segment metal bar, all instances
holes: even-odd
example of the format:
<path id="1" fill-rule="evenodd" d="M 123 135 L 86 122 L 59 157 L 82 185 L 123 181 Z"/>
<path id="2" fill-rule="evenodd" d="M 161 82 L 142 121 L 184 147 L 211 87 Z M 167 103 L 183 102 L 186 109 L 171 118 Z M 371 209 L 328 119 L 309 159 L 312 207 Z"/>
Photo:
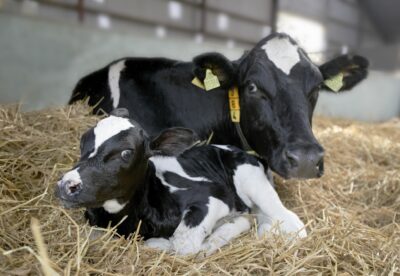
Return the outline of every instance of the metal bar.
<path id="1" fill-rule="evenodd" d="M 250 17 L 240 14 L 233 12 L 228 11 L 217 8 L 208 5 L 206 6 L 206 10 L 207 12 L 218 13 L 223 13 L 229 16 L 230 18 L 235 19 L 242 21 L 247 21 L 245 22 L 261 25 L 265 25 L 270 23 L 270 22 Z M 201 9 L 202 7 L 202 2 L 200 3 L 193 2 L 186 0 L 174 0 L 188 6 L 195 8 Z"/>
<path id="2" fill-rule="evenodd" d="M 206 31 L 206 16 L 207 18 L 206 11 L 206 7 L 207 5 L 206 0 L 202 0 L 201 5 L 201 20 L 200 31 L 203 35 Z"/>
<path id="3" fill-rule="evenodd" d="M 90 7 L 85 7 L 85 13 L 87 14 L 98 15 L 99 13 L 104 14 L 116 19 L 129 22 L 133 22 L 142 24 L 152 26 L 162 25 L 169 29 L 189 34 L 192 34 L 198 30 L 188 27 L 179 26 L 163 22 L 156 21 L 147 19 L 137 18 L 113 12 L 105 11 L 98 9 Z M 231 36 L 227 36 L 220 34 L 207 32 L 206 29 L 204 35 L 205 35 L 211 38 L 219 39 L 223 40 L 232 39 L 240 43 L 252 45 L 257 41 L 249 40 L 238 37 Z M 72 11 L 76 10 L 76 5 L 66 3 L 56 2 L 45 0 L 35 0 L 39 3 L 67 10 Z"/>
<path id="4" fill-rule="evenodd" d="M 78 0 L 77 5 L 78 19 L 80 23 L 83 23 L 84 21 L 84 0 Z"/>
<path id="5" fill-rule="evenodd" d="M 271 5 L 270 17 L 271 19 L 271 33 L 273 33 L 277 32 L 277 16 L 279 5 L 278 0 L 272 0 Z"/>

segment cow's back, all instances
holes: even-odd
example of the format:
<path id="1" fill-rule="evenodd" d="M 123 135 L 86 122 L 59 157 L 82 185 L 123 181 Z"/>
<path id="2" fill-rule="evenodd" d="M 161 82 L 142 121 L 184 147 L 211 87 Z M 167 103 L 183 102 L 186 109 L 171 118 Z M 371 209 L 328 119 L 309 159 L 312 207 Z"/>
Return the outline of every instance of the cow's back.
<path id="1" fill-rule="evenodd" d="M 165 128 L 179 126 L 192 128 L 203 138 L 216 128 L 221 121 L 229 115 L 228 109 L 227 92 L 223 89 L 218 88 L 208 92 L 197 87 L 192 84 L 193 74 L 192 62 L 183 62 L 162 58 L 126 58 L 118 60 L 103 68 L 81 79 L 74 90 L 70 103 L 89 97 L 89 106 L 95 106 L 94 112 L 104 111 L 108 113 L 117 107 L 126 107 L 129 111 L 130 117 L 141 124 L 144 129 L 151 135 L 155 135 Z"/>

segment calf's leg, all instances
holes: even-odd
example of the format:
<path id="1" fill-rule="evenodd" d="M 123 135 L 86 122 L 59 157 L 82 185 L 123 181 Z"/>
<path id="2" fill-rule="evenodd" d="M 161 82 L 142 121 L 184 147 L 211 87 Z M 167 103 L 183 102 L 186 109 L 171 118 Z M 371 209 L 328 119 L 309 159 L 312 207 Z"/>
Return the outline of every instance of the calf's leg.
<path id="1" fill-rule="evenodd" d="M 229 207 L 222 201 L 213 197 L 209 197 L 209 201 L 206 208 L 192 208 L 185 213 L 183 218 L 170 240 L 172 247 L 172 251 L 179 255 L 195 254 L 202 250 L 203 241 L 212 231 L 217 221 L 229 214 Z"/>
<path id="2" fill-rule="evenodd" d="M 288 233 L 297 233 L 299 237 L 306 237 L 307 234 L 303 223 L 296 214 L 286 208 L 281 201 L 278 195 L 268 180 L 262 165 L 257 166 L 249 164 L 245 164 L 238 166 L 234 172 L 233 180 L 239 196 L 248 206 L 257 207 L 253 210 L 258 210 L 257 215 L 259 220 L 258 235 L 261 236 L 266 232 L 271 230 L 272 224 L 279 223 L 281 231 Z"/>
<path id="3" fill-rule="evenodd" d="M 207 239 L 202 246 L 202 251 L 206 251 L 206 255 L 210 255 L 223 246 L 229 243 L 233 239 L 238 236 L 242 233 L 250 229 L 251 225 L 248 217 L 244 216 L 240 216 L 235 218 L 231 222 L 227 222 L 218 227 L 214 231 Z"/>

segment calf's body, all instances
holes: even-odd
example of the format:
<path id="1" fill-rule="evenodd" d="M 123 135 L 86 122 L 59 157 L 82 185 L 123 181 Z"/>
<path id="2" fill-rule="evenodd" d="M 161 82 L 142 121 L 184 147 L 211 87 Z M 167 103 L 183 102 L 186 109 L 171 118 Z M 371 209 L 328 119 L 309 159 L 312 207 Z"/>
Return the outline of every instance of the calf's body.
<path id="1" fill-rule="evenodd" d="M 81 159 L 73 170 L 66 173 L 58 183 L 56 193 L 67 207 L 88 206 L 86 216 L 91 224 L 100 226 L 117 225 L 118 234 L 128 235 L 134 232 L 142 221 L 138 232 L 145 238 L 148 245 L 182 254 L 196 253 L 203 249 L 210 254 L 250 227 L 250 218 L 246 215 L 253 210 L 257 210 L 255 214 L 264 218 L 260 227 L 260 235 L 271 228 L 274 222 L 281 222 L 281 229 L 286 232 L 294 233 L 298 232 L 301 237 L 306 236 L 304 225 L 296 215 L 284 207 L 277 194 L 267 179 L 263 167 L 256 158 L 235 147 L 216 145 L 191 146 L 196 139 L 193 133 L 187 129 L 175 128 L 167 130 L 151 142 L 136 123 L 126 118 L 111 116 L 100 121 L 94 129 L 88 131 L 82 138 Z M 232 220 L 224 220 L 231 215 L 234 215 Z M 114 130 L 110 130 L 110 125 L 114 125 Z"/>

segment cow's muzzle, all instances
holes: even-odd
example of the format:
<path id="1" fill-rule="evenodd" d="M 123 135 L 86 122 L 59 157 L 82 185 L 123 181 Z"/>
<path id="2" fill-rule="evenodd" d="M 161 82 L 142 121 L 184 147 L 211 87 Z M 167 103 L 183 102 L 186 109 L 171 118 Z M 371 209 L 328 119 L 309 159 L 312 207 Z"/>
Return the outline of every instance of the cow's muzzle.
<path id="1" fill-rule="evenodd" d="M 286 161 L 286 166 L 287 176 L 290 178 L 314 178 L 321 177 L 324 172 L 324 166 L 323 161 L 324 151 L 321 146 L 317 144 L 308 145 L 298 146 L 293 148 L 289 148 L 283 151 L 282 159 Z"/>

